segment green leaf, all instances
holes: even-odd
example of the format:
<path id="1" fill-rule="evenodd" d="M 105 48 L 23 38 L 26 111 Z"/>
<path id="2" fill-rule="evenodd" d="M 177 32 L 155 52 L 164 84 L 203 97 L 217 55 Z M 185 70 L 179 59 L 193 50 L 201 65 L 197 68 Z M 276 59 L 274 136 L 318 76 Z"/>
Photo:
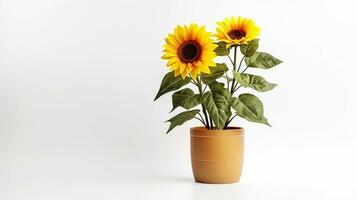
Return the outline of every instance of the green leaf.
<path id="1" fill-rule="evenodd" d="M 223 76 L 226 71 L 227 73 L 228 69 L 228 68 L 225 63 L 216 63 L 216 66 L 214 67 L 210 67 L 210 69 L 211 73 L 209 74 L 202 73 L 201 76 L 202 81 L 206 84 L 208 84 Z"/>
<path id="2" fill-rule="evenodd" d="M 214 50 L 217 56 L 225 56 L 229 54 L 229 48 L 227 48 L 227 44 L 228 43 L 224 42 L 220 41 L 222 42 L 214 43 L 218 45 L 218 47 Z"/>
<path id="3" fill-rule="evenodd" d="M 194 93 L 191 89 L 187 88 L 181 90 L 176 92 L 172 95 L 172 99 L 173 107 L 171 111 L 172 111 L 178 107 L 180 106 L 188 110 L 196 106 L 200 103 L 200 97 L 198 94 L 194 94 Z"/>
<path id="4" fill-rule="evenodd" d="M 245 62 L 247 67 L 258 68 L 264 69 L 268 69 L 273 67 L 281 63 L 282 63 L 282 61 L 278 59 L 267 53 L 261 52 L 255 52 L 252 56 L 248 57 L 245 58 Z"/>
<path id="5" fill-rule="evenodd" d="M 231 107 L 235 110 L 237 115 L 249 121 L 254 122 L 265 124 L 269 126 L 271 126 L 270 125 L 264 115 L 263 103 L 255 96 L 251 94 L 246 93 L 239 95 L 239 97 L 238 98 L 234 97 L 231 99 Z"/>
<path id="6" fill-rule="evenodd" d="M 210 89 L 212 92 L 216 92 L 216 91 L 218 92 L 223 89 L 224 89 L 224 85 L 225 87 L 224 83 L 221 83 L 215 80 L 213 81 L 209 84 L 208 84 Z"/>
<path id="7" fill-rule="evenodd" d="M 240 48 L 241 53 L 245 56 L 248 57 L 252 56 L 257 50 L 259 46 L 259 39 L 256 39 L 251 41 L 247 44 L 241 45 Z"/>
<path id="8" fill-rule="evenodd" d="M 235 80 L 243 86 L 252 88 L 260 92 L 264 92 L 269 91 L 273 89 L 277 86 L 277 84 L 271 83 L 265 80 L 263 77 L 255 75 L 249 74 L 242 74 L 238 72 L 234 71 L 233 70 L 233 75 Z"/>
<path id="9" fill-rule="evenodd" d="M 158 99 L 161 96 L 169 92 L 174 91 L 189 83 L 191 79 L 188 77 L 187 77 L 184 79 L 183 80 L 181 76 L 174 77 L 174 71 L 171 71 L 165 75 L 161 83 L 160 88 L 154 100 L 154 101 Z"/>
<path id="10" fill-rule="evenodd" d="M 242 74 L 238 72 L 233 70 L 233 76 L 234 80 L 235 80 L 239 83 L 245 87 L 249 87 L 248 86 L 250 82 L 249 76 L 245 76 L 245 74 Z"/>
<path id="11" fill-rule="evenodd" d="M 181 125 L 187 121 L 193 119 L 200 111 L 199 109 L 195 109 L 197 110 L 186 111 L 179 114 L 166 121 L 171 123 L 169 128 L 166 134 L 168 133 L 174 128 L 179 125 Z"/>
<path id="12" fill-rule="evenodd" d="M 216 82 L 213 83 L 209 85 L 211 90 L 211 92 L 207 92 L 203 95 L 202 102 L 206 108 L 215 125 L 218 129 L 223 129 L 227 120 L 228 120 L 231 115 L 229 104 L 230 106 L 230 102 L 231 94 L 225 87 L 224 89 L 224 84 Z"/>

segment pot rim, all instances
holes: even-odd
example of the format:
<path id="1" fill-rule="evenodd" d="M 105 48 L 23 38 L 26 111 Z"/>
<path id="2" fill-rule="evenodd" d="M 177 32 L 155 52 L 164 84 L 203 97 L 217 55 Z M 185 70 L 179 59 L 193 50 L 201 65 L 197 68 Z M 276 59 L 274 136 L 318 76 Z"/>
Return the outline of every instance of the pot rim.
<path id="1" fill-rule="evenodd" d="M 198 126 L 196 127 L 191 127 L 190 130 L 191 135 L 200 136 L 240 136 L 244 135 L 244 128 L 242 127 L 231 126 L 226 129 L 220 130 L 208 130 L 206 127 L 202 126 Z"/>

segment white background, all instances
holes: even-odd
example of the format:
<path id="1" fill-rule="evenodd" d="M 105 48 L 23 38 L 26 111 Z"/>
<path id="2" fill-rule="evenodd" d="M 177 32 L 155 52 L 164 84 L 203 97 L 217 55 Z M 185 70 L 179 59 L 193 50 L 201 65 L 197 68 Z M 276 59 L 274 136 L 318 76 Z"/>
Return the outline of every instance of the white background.
<path id="1" fill-rule="evenodd" d="M 228 0 L 202 1 L 184 0 L 180 1 L 108 0 L 0 0 L 0 200 L 52 199 L 221 199 L 290 199 L 357 199 L 357 161 L 356 105 L 357 99 L 355 78 L 356 74 L 357 17 L 355 1 L 342 0 L 326 1 L 321 0 L 311 1 L 262 0 L 238 1 Z M 236 119 L 233 124 L 246 128 L 246 147 L 244 171 L 240 184 L 214 185 L 198 184 L 193 181 L 190 165 L 189 144 L 189 127 L 199 125 L 195 120 L 177 128 L 170 135 L 163 135 L 169 125 L 162 123 L 176 113 L 169 113 L 171 107 L 170 94 L 152 102 L 163 76 L 168 70 L 160 58 L 165 36 L 178 24 L 186 24 L 193 22 L 206 25 L 208 30 L 214 31 L 215 22 L 232 15 L 253 18 L 262 29 L 260 49 L 282 59 L 284 63 L 271 70 L 249 70 L 279 84 L 272 92 L 258 94 L 265 106 L 265 113 L 273 128 Z"/>

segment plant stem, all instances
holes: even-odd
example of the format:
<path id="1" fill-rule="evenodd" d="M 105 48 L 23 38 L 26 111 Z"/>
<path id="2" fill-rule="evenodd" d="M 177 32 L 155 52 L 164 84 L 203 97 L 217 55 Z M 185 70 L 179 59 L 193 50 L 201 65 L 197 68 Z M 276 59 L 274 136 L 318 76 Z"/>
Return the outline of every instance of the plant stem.
<path id="1" fill-rule="evenodd" d="M 247 66 L 241 73 L 244 73 L 248 68 Z"/>
<path id="2" fill-rule="evenodd" d="M 233 66 L 234 66 L 234 62 L 233 61 L 229 55 L 227 55 L 229 59 Z"/>
<path id="3" fill-rule="evenodd" d="M 200 113 L 198 113 L 201 119 L 201 121 L 207 128 L 207 125 L 206 125 L 202 116 Z"/>
<path id="4" fill-rule="evenodd" d="M 211 124 L 210 124 L 210 119 L 208 119 L 208 129 L 211 130 Z M 208 117 L 209 118 L 209 117 Z"/>
<path id="5" fill-rule="evenodd" d="M 238 81 L 234 86 L 234 88 L 233 93 L 237 91 L 241 86 L 240 86 L 237 88 L 236 88 L 238 84 Z M 240 68 L 241 68 L 242 62 L 245 57 L 244 55 L 240 62 L 238 70 L 238 73 Z M 240 73 L 242 74 L 249 68 L 247 67 Z"/>
<path id="6" fill-rule="evenodd" d="M 239 72 L 239 71 L 241 67 L 243 59 L 244 61 L 245 56 L 243 56 L 240 62 L 237 72 Z"/>
<path id="7" fill-rule="evenodd" d="M 206 84 L 203 90 L 203 94 L 206 90 L 207 86 Z"/>
<path id="8" fill-rule="evenodd" d="M 234 70 L 236 70 L 236 66 L 237 52 L 237 46 L 234 46 L 234 61 L 233 59 L 234 65 Z"/>
<path id="9" fill-rule="evenodd" d="M 200 121 L 206 126 L 206 125 L 203 120 L 199 119 L 201 118 L 193 117 L 196 119 Z"/>
<path id="10" fill-rule="evenodd" d="M 197 86 L 197 84 L 193 81 L 191 81 L 191 83 Z"/>
<path id="11" fill-rule="evenodd" d="M 234 46 L 234 57 L 233 66 L 233 70 L 236 71 L 236 65 L 237 51 L 237 46 Z M 231 94 L 233 94 L 235 81 L 233 78 L 231 89 Z"/>
<path id="12" fill-rule="evenodd" d="M 232 64 L 233 64 L 233 70 L 236 71 L 236 67 L 237 51 L 237 46 L 238 45 L 234 46 L 234 60 Z M 233 78 L 231 86 L 231 94 L 232 96 L 234 92 L 235 80 L 235 79 Z M 227 121 L 225 124 L 224 128 L 222 129 L 226 129 L 230 121 Z M 231 109 L 230 105 L 228 109 L 230 110 Z M 230 59 L 232 63 L 232 59 L 228 56 Z M 229 89 L 229 86 L 228 87 Z"/>
<path id="13" fill-rule="evenodd" d="M 202 102 L 201 104 L 203 113 L 205 117 L 206 124 L 206 128 L 209 129 L 209 121 L 207 116 L 207 112 L 204 105 L 203 104 Z M 197 77 L 198 88 L 199 90 L 200 98 L 202 99 L 203 92 L 202 91 L 202 85 L 201 81 L 199 77 Z"/>
<path id="14" fill-rule="evenodd" d="M 227 122 L 225 125 L 224 129 L 228 127 L 229 123 L 238 115 L 235 115 L 228 121 Z"/>
<path id="15" fill-rule="evenodd" d="M 235 88 L 234 92 L 235 92 L 241 87 L 243 86 L 241 85 L 239 86 L 236 88 Z"/>
<path id="16" fill-rule="evenodd" d="M 191 79 L 191 83 L 197 86 L 198 86 L 198 83 L 193 79 L 191 75 L 189 75 Z"/>

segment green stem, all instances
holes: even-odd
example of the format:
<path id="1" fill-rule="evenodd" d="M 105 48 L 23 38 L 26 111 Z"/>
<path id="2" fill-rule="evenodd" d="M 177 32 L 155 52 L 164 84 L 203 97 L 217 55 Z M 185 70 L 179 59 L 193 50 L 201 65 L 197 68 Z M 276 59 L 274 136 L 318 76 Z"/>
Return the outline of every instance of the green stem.
<path id="1" fill-rule="evenodd" d="M 240 62 L 237 72 L 239 72 L 239 71 L 241 67 L 243 59 L 244 61 L 245 56 L 243 56 Z"/>
<path id="2" fill-rule="evenodd" d="M 204 105 L 203 104 L 202 102 L 201 104 L 203 113 L 205 117 L 206 124 L 206 128 L 209 129 L 209 121 L 207 116 L 207 112 Z M 202 99 L 203 92 L 202 91 L 202 85 L 201 81 L 199 77 L 197 77 L 198 88 L 199 90 L 200 98 Z"/>
<path id="3" fill-rule="evenodd" d="M 244 73 L 248 68 L 247 66 L 241 73 Z"/>
<path id="4" fill-rule="evenodd" d="M 191 83 L 197 86 L 197 84 L 193 81 L 191 81 Z"/>
<path id="5" fill-rule="evenodd" d="M 206 90 L 207 86 L 206 84 L 203 90 L 203 94 Z"/>
<path id="6" fill-rule="evenodd" d="M 234 46 L 234 60 L 232 64 L 233 64 L 233 70 L 236 71 L 236 67 L 237 51 L 237 46 L 238 45 Z M 235 80 L 235 79 L 233 78 L 231 86 L 231 94 L 232 96 L 234 92 Z M 229 120 L 227 120 L 227 122 L 225 124 L 224 129 L 226 129 L 229 123 Z M 231 109 L 230 105 L 229 107 L 229 111 Z M 232 63 L 232 59 L 229 57 L 231 61 Z"/>
<path id="7" fill-rule="evenodd" d="M 196 119 L 200 121 L 206 126 L 206 125 L 203 120 L 199 119 L 201 118 L 193 117 Z"/>
<path id="8" fill-rule="evenodd" d="M 236 88 L 235 88 L 234 92 L 235 92 L 240 88 L 243 86 L 241 85 L 239 86 Z"/>
<path id="9" fill-rule="evenodd" d="M 201 121 L 204 125 L 205 126 L 207 127 L 207 125 L 206 125 L 202 116 L 200 113 L 198 113 L 201 119 Z"/>
<path id="10" fill-rule="evenodd" d="M 237 60 L 236 62 L 237 56 L 237 46 L 234 46 L 234 61 L 233 59 L 234 66 L 234 70 L 236 70 L 236 66 Z"/>
<path id="11" fill-rule="evenodd" d="M 228 121 L 227 122 L 225 125 L 224 129 L 228 127 L 229 123 L 238 115 L 235 115 Z"/>
<path id="12" fill-rule="evenodd" d="M 233 66 L 234 66 L 234 62 L 233 61 L 229 55 L 227 55 L 229 59 Z"/>
<path id="13" fill-rule="evenodd" d="M 235 85 L 233 82 L 233 92 L 231 92 L 232 94 L 236 92 L 241 86 L 242 88 L 242 85 L 241 85 L 237 87 L 238 83 L 238 81 Z M 227 128 L 229 124 L 237 115 L 233 116 L 232 118 L 226 122 L 224 129 Z M 245 57 L 246 56 L 243 56 L 239 64 L 238 71 L 237 69 L 238 73 L 240 69 L 243 61 Z M 241 73 L 242 74 L 248 69 L 248 65 Z"/>
<path id="14" fill-rule="evenodd" d="M 236 65 L 237 51 L 237 46 L 234 46 L 234 57 L 233 66 L 233 70 L 236 71 Z M 231 89 L 231 94 L 233 94 L 235 82 L 235 81 L 233 78 Z"/>
<path id="15" fill-rule="evenodd" d="M 238 81 L 234 86 L 233 94 L 234 93 L 241 87 L 240 85 L 238 88 L 236 88 L 238 84 Z M 245 57 L 244 55 L 240 62 L 238 70 L 238 72 L 240 68 L 243 60 Z M 247 67 L 240 73 L 242 74 L 249 68 Z"/>

